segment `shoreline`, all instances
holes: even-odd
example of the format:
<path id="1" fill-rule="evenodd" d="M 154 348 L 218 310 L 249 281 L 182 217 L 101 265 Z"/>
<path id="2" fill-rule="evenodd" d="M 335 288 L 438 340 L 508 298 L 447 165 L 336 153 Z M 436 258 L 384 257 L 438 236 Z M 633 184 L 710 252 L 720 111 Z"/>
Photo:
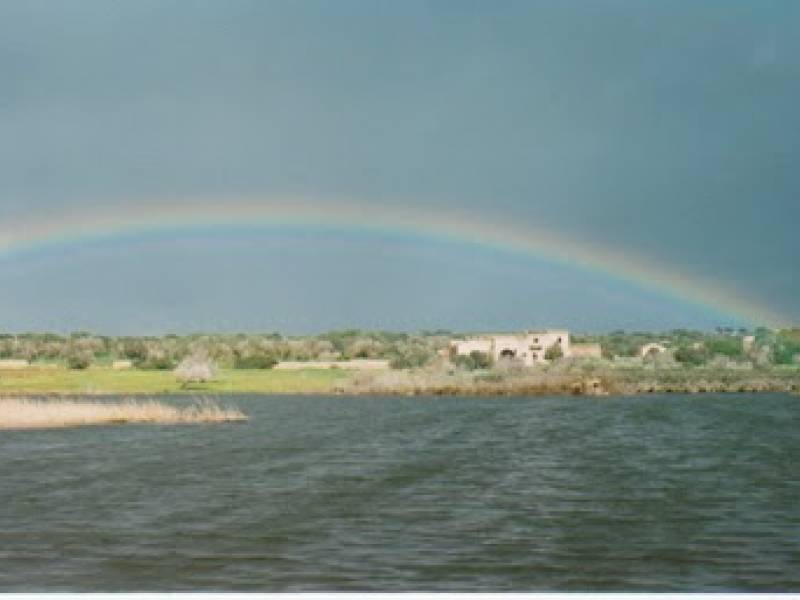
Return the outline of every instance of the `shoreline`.
<path id="1" fill-rule="evenodd" d="M 797 394 L 800 390 L 800 370 L 792 369 L 745 370 L 699 369 L 613 369 L 603 365 L 584 364 L 577 367 L 564 366 L 552 369 L 465 372 L 453 371 L 411 371 L 377 374 L 359 373 L 341 385 L 341 391 L 349 393 L 412 395 L 543 396 L 562 395 L 585 396 L 630 396 L 651 394 L 756 393 L 784 393 Z"/>
<path id="2" fill-rule="evenodd" d="M 105 369 L 74 371 L 63 369 L 34 369 L 12 372 L 0 370 L 0 398 L 37 397 L 46 398 L 118 396 L 143 397 L 174 396 L 223 396 L 239 394 L 272 395 L 435 396 L 631 396 L 653 394 L 673 394 L 800 393 L 800 369 L 773 369 L 753 371 L 696 369 L 613 369 L 588 367 L 579 372 L 551 370 L 487 371 L 398 370 L 344 373 L 340 370 L 304 369 L 289 371 L 263 370 L 223 370 L 215 380 L 206 383 L 181 386 L 171 372 L 135 370 L 122 372 Z"/>
<path id="3" fill-rule="evenodd" d="M 798 385 L 764 385 L 758 384 L 716 385 L 712 384 L 704 386 L 664 384 L 644 384 L 632 386 L 601 388 L 596 390 L 576 389 L 579 383 L 559 389 L 543 386 L 524 387 L 526 386 L 480 386 L 464 388 L 448 387 L 438 387 L 406 389 L 372 388 L 365 390 L 348 390 L 335 392 L 341 395 L 410 396 L 422 396 L 485 397 L 489 396 L 506 397 L 510 396 L 521 397 L 541 397 L 564 396 L 589 397 L 628 397 L 648 395 L 701 395 L 724 394 L 728 395 L 745 394 L 800 394 Z"/>

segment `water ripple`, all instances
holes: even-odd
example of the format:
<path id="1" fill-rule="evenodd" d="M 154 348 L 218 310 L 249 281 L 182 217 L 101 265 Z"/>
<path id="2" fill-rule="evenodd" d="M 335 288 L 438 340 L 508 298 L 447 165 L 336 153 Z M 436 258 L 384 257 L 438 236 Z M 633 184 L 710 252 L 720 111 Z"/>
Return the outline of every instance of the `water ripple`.
<path id="1" fill-rule="evenodd" d="M 797 591 L 800 587 L 800 479 L 796 466 L 800 458 L 797 397 L 744 395 L 695 398 L 450 398 L 236 397 L 231 401 L 251 417 L 245 424 L 186 427 L 104 427 L 80 430 L 0 432 L 0 591 L 146 591 L 151 590 L 312 591 L 316 590 L 543 591 Z"/>

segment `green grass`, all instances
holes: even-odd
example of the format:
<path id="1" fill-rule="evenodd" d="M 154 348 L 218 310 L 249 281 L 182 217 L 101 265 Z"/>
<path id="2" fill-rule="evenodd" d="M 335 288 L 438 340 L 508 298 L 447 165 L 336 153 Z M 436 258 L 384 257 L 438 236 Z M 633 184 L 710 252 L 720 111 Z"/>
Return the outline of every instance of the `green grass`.
<path id="1" fill-rule="evenodd" d="M 221 370 L 215 381 L 206 384 L 180 385 L 171 371 L 139 370 L 116 371 L 98 367 L 85 370 L 70 370 L 63 368 L 33 368 L 17 370 L 0 370 L 0 395 L 6 396 L 30 394 L 120 394 L 129 395 L 142 394 L 187 393 L 192 394 L 253 393 L 277 394 L 284 393 L 324 393 L 333 391 L 334 387 L 348 377 L 347 373 L 337 369 L 309 369 L 293 371 L 271 370 Z"/>

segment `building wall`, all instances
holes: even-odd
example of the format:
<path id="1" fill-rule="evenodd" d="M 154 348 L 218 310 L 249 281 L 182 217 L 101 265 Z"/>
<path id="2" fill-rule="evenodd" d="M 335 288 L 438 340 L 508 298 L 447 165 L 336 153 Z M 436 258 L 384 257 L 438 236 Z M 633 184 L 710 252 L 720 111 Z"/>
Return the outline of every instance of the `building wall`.
<path id="1" fill-rule="evenodd" d="M 649 343 L 642 346 L 639 352 L 639 356 L 643 358 L 652 353 L 661 354 L 667 352 L 667 347 L 662 344 L 656 343 Z"/>
<path id="2" fill-rule="evenodd" d="M 457 340 L 451 342 L 450 346 L 454 353 L 460 355 L 468 355 L 475 351 L 491 355 L 493 353 L 492 340 L 484 338 L 479 339 Z"/>
<path id="3" fill-rule="evenodd" d="M 0 362 L 0 369 L 6 369 L 11 370 L 24 369 L 29 367 L 30 365 L 29 361 L 20 359 L 2 359 Z"/>

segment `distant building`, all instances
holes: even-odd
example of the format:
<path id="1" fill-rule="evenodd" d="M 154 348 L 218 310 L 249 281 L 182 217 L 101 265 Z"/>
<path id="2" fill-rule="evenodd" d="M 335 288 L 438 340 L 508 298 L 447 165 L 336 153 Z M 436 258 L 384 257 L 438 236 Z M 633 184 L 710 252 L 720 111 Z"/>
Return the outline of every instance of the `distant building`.
<path id="1" fill-rule="evenodd" d="M 125 370 L 132 369 L 134 365 L 133 366 L 133 361 L 129 360 L 116 360 L 112 362 L 112 370 Z"/>
<path id="2" fill-rule="evenodd" d="M 493 349 L 494 343 L 492 337 L 486 336 L 487 337 L 474 338 L 463 340 L 455 340 L 450 342 L 450 354 L 465 355 L 469 355 L 475 351 L 492 356 L 494 355 Z"/>
<path id="3" fill-rule="evenodd" d="M 29 361 L 21 359 L 2 359 L 0 362 L 0 369 L 12 370 L 23 369 L 28 368 L 30 365 Z"/>
<path id="4" fill-rule="evenodd" d="M 665 345 L 658 343 L 649 343 L 644 345 L 640 348 L 639 355 L 642 358 L 649 356 L 665 353 L 669 350 L 667 348 Z"/>
<path id="5" fill-rule="evenodd" d="M 560 348 L 561 356 L 568 357 L 572 356 L 568 330 L 546 330 L 542 331 L 529 331 L 517 334 L 488 334 L 464 340 L 451 340 L 450 349 L 451 353 L 457 355 L 468 355 L 475 351 L 487 354 L 496 362 L 504 360 L 511 360 L 516 361 L 526 366 L 531 366 L 547 362 L 546 354 L 550 348 Z"/>
<path id="6" fill-rule="evenodd" d="M 755 336 L 751 335 L 747 335 L 742 338 L 742 344 L 744 352 L 750 352 L 753 348 L 755 344 Z"/>

